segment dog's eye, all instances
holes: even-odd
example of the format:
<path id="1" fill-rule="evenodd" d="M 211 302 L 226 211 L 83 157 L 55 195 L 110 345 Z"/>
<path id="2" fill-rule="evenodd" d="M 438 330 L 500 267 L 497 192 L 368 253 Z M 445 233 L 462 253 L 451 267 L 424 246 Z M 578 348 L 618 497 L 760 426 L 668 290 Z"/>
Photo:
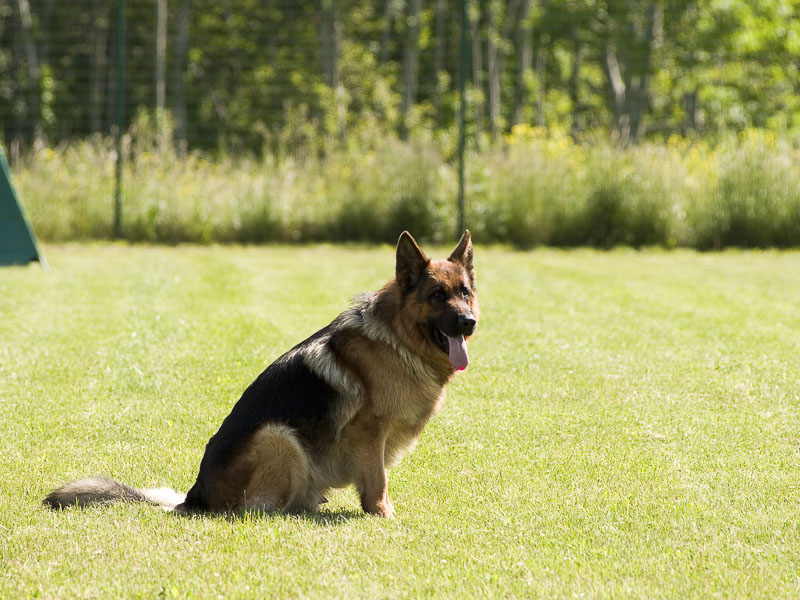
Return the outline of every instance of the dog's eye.
<path id="1" fill-rule="evenodd" d="M 435 288 L 430 295 L 430 299 L 434 301 L 440 302 L 446 300 L 447 295 L 443 288 Z"/>

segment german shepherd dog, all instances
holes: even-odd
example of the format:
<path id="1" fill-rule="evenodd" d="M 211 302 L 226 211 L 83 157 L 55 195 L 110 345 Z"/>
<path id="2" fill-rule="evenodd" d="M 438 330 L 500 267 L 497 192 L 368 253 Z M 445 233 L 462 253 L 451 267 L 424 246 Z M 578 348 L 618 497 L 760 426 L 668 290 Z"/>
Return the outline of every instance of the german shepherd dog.
<path id="1" fill-rule="evenodd" d="M 364 512 L 391 518 L 395 512 L 388 495 L 387 470 L 415 445 L 426 423 L 443 404 L 445 384 L 468 364 L 467 339 L 473 334 L 479 314 L 471 237 L 468 230 L 447 260 L 429 260 L 408 232 L 403 232 L 397 244 L 395 277 L 380 290 L 359 295 L 350 309 L 269 365 L 245 391 L 206 446 L 196 482 L 185 496 L 168 488 L 138 489 L 104 478 L 83 479 L 62 485 L 44 498 L 44 504 L 54 508 L 122 500 L 151 502 L 184 513 L 253 510 L 298 512 L 318 510 L 329 490 L 355 484 Z"/>

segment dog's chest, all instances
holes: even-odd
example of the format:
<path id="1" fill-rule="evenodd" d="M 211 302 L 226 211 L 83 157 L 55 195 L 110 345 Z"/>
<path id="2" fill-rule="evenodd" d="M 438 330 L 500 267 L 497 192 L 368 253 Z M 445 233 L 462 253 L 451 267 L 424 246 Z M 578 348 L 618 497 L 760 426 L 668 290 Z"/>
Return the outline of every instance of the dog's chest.
<path id="1" fill-rule="evenodd" d="M 397 464 L 399 460 L 415 447 L 425 426 L 433 415 L 437 412 L 443 403 L 445 396 L 444 389 L 440 388 L 438 394 L 433 398 L 418 398 L 415 404 L 416 410 L 404 410 L 395 421 L 391 423 L 385 446 L 384 460 L 387 467 L 391 467 Z"/>
<path id="2" fill-rule="evenodd" d="M 404 377 L 401 371 L 391 378 L 384 378 L 379 385 L 371 386 L 369 392 L 369 402 L 377 416 L 389 423 L 401 425 L 405 428 L 415 430 L 424 426 L 433 414 L 437 412 L 444 398 L 444 387 L 431 381 L 421 381 L 416 378 Z"/>

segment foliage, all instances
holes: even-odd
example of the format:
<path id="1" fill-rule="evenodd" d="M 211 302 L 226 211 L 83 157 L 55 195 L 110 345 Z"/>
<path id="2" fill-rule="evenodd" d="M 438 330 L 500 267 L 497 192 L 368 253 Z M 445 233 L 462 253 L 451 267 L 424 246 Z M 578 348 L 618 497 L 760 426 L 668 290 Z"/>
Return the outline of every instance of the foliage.
<path id="1" fill-rule="evenodd" d="M 570 136 L 521 125 L 515 127 L 502 144 L 471 153 L 467 161 L 467 224 L 480 239 L 527 248 L 539 245 L 612 247 L 617 245 L 710 248 L 800 246 L 800 150 L 788 140 L 751 129 L 713 145 L 674 136 L 665 143 L 650 142 L 626 148 L 598 141 L 579 145 Z M 360 132 L 357 143 L 329 147 L 321 154 L 315 145 L 294 155 L 212 158 L 196 151 L 180 158 L 169 145 L 161 149 L 146 116 L 141 115 L 123 147 L 127 155 L 122 221 L 124 238 L 132 241 L 222 243 L 338 241 L 391 242 L 406 228 L 425 241 L 445 241 L 455 234 L 456 172 L 435 141 L 417 136 L 407 141 L 375 134 L 368 123 Z M 110 237 L 113 152 L 111 143 L 98 139 L 57 148 L 38 146 L 16 174 L 16 182 L 37 234 L 45 240 L 104 239 Z"/>
<path id="2" fill-rule="evenodd" d="M 547 0 L 465 0 L 468 4 L 468 85 L 470 137 L 479 145 L 485 137 L 495 141 L 518 123 L 566 131 L 575 136 L 605 132 L 624 143 L 691 133 L 714 137 L 752 127 L 782 132 L 799 130 L 798 55 L 800 51 L 800 2 L 796 0 L 681 0 Z M 306 144 L 308 135 L 344 138 L 366 118 L 373 118 L 383 132 L 405 136 L 410 129 L 446 131 L 455 125 L 459 74 L 460 0 L 421 3 L 408 0 L 347 0 L 259 2 L 254 0 L 170 2 L 164 18 L 166 52 L 160 72 L 152 33 L 157 30 L 157 12 L 150 1 L 128 0 L 126 49 L 127 113 L 168 109 L 177 116 L 176 143 L 192 149 L 278 153 L 277 141 L 284 124 L 299 112 L 312 127 L 283 142 Z M 0 135 L 6 144 L 29 146 L 40 136 L 53 143 L 112 131 L 115 87 L 116 14 L 113 3 L 84 0 L 73 2 L 21 2 L 0 5 Z M 155 106 L 157 76 L 166 92 L 166 106 Z"/>
<path id="3" fill-rule="evenodd" d="M 782 247 L 796 246 L 800 230 L 800 177 L 797 169 L 798 151 L 783 141 L 777 141 L 775 137 L 758 132 L 750 131 L 743 134 L 735 150 L 729 153 L 721 164 L 714 201 L 710 205 L 714 207 L 714 214 L 706 216 L 706 220 L 698 220 L 694 227 L 697 235 L 696 244 L 702 248 L 717 248 L 732 245 L 755 247 L 777 246 Z"/>

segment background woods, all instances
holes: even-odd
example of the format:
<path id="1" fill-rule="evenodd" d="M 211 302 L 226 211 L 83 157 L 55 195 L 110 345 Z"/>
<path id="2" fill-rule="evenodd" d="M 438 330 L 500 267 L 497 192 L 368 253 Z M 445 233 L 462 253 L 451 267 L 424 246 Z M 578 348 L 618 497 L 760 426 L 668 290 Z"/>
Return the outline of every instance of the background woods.
<path id="1" fill-rule="evenodd" d="M 334 0 L 261 2 L 256 0 L 127 0 L 126 54 L 128 91 L 126 113 L 133 116 L 137 109 L 172 115 L 175 143 L 188 148 L 261 151 L 265 142 L 293 146 L 307 136 L 327 135 L 340 140 L 366 122 L 407 137 L 417 129 L 448 131 L 454 127 L 458 84 L 459 0 Z M 705 135 L 751 127 L 793 131 L 798 125 L 800 24 L 797 0 L 525 0 L 468 0 L 470 139 L 492 141 L 518 122 L 564 130 L 577 137 L 596 131 L 608 132 L 623 143 L 635 143 L 647 137 L 698 132 Z M 0 131 L 6 144 L 22 147 L 39 137 L 53 142 L 110 131 L 113 106 L 116 3 L 102 0 L 0 0 Z"/>

